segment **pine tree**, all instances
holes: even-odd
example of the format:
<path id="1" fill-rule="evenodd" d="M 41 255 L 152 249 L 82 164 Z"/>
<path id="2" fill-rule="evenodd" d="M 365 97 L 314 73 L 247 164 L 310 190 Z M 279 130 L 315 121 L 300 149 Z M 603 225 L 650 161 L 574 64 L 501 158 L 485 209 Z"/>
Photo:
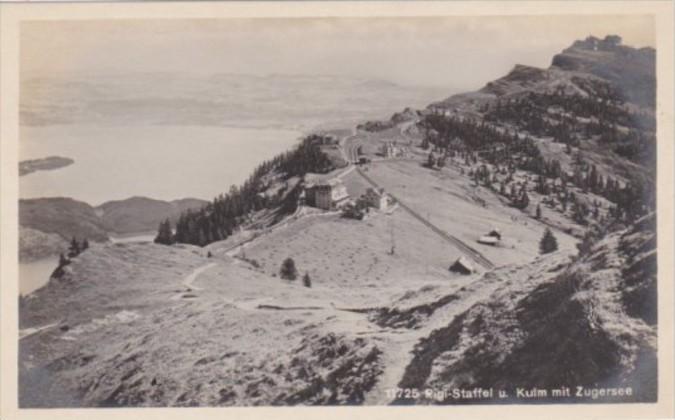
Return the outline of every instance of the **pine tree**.
<path id="1" fill-rule="evenodd" d="M 63 253 L 62 252 L 59 256 L 59 262 L 58 267 L 62 267 L 70 263 L 70 261 L 65 257 Z"/>
<path id="2" fill-rule="evenodd" d="M 304 286 L 310 288 L 311 288 L 311 279 L 308 273 L 305 273 L 302 279 L 303 283 Z"/>
<path id="3" fill-rule="evenodd" d="M 542 210 L 541 209 L 540 204 L 537 204 L 536 209 L 536 219 L 541 219 L 542 214 Z"/>
<path id="4" fill-rule="evenodd" d="M 81 247 L 82 251 L 83 251 L 89 248 L 89 243 L 87 239 L 85 238 L 82 242 Z"/>
<path id="5" fill-rule="evenodd" d="M 281 266 L 280 273 L 280 278 L 288 280 L 296 280 L 298 273 L 293 259 L 289 257 L 289 258 L 285 259 Z"/>
<path id="6" fill-rule="evenodd" d="M 160 223 L 159 226 L 157 235 L 154 240 L 154 242 L 159 244 L 170 245 L 174 243 L 174 239 L 169 219 L 164 220 L 166 221 Z"/>
<path id="7" fill-rule="evenodd" d="M 558 249 L 558 245 L 557 240 L 550 229 L 546 228 L 542 237 L 539 244 L 539 249 L 541 254 L 545 254 L 553 252 Z"/>

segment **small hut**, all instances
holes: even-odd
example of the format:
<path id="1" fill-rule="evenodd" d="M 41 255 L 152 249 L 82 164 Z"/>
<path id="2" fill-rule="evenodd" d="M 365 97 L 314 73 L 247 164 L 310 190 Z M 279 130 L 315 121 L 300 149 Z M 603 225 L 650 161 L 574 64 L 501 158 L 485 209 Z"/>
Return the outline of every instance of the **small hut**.
<path id="1" fill-rule="evenodd" d="M 472 264 L 463 256 L 460 256 L 449 268 L 450 272 L 455 272 L 460 274 L 467 275 L 471 274 L 475 271 Z"/>
<path id="2" fill-rule="evenodd" d="M 480 237 L 478 240 L 479 243 L 484 244 L 496 246 L 498 244 L 502 237 L 501 232 L 496 228 L 492 228 L 489 233 L 485 235 Z"/>
<path id="3" fill-rule="evenodd" d="M 501 240 L 502 236 L 500 230 L 496 228 L 494 228 L 486 235 L 488 236 L 498 238 L 496 239 Z"/>

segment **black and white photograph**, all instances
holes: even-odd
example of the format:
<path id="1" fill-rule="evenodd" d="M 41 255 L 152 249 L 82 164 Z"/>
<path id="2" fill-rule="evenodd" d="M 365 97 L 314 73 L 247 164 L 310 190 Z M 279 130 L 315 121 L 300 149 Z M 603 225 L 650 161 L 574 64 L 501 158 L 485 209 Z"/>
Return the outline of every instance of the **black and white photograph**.
<path id="1" fill-rule="evenodd" d="M 673 320 L 660 312 L 662 266 L 672 267 L 671 254 L 659 250 L 660 237 L 657 210 L 659 180 L 660 139 L 658 87 L 659 30 L 654 13 L 603 14 L 461 15 L 222 17 L 27 19 L 18 22 L 16 182 L 16 279 L 2 278 L 14 284 L 17 337 L 1 337 L 15 346 L 17 409 L 353 406 L 444 406 L 547 405 L 592 406 L 662 403 L 659 325 Z"/>

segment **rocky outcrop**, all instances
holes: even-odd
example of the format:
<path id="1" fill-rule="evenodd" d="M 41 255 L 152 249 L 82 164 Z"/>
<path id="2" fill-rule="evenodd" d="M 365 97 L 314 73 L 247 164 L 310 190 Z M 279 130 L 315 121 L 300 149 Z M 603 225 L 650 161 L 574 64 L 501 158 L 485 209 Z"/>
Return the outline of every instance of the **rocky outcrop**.
<path id="1" fill-rule="evenodd" d="M 643 106 L 654 107 L 656 91 L 655 68 L 656 51 L 652 48 L 634 48 L 622 45 L 620 36 L 610 35 L 601 40 L 594 37 L 589 37 L 582 41 L 576 41 L 573 45 L 554 57 L 552 63 L 552 68 L 592 74 L 612 82 L 627 100 Z"/>

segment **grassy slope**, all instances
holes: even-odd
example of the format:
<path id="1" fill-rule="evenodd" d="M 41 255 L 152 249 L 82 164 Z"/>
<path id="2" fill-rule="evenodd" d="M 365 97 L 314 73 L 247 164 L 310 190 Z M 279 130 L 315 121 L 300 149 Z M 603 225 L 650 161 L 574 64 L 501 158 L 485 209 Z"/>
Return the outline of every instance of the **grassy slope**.
<path id="1" fill-rule="evenodd" d="M 206 259 L 190 246 L 183 249 L 153 245 L 117 245 L 93 246 L 75 260 L 64 280 L 54 280 L 21 306 L 21 329 L 58 323 L 58 327 L 50 328 L 21 340 L 21 406 L 78 405 L 221 405 L 305 401 L 328 402 L 359 401 L 368 385 L 345 373 L 356 365 L 360 370 L 360 378 L 375 377 L 379 369 L 377 362 L 379 352 L 373 344 L 358 336 L 359 331 L 372 329 L 363 315 L 335 310 L 332 305 L 342 306 L 348 303 L 340 293 L 328 292 L 320 286 L 310 289 L 273 279 L 230 260 Z M 193 269 L 211 264 L 194 285 L 184 285 L 185 278 Z M 316 308 L 283 310 L 259 308 L 260 305 Z M 45 393 L 37 392 L 48 382 L 53 387 Z M 60 397 L 65 392 L 69 398 Z"/>

